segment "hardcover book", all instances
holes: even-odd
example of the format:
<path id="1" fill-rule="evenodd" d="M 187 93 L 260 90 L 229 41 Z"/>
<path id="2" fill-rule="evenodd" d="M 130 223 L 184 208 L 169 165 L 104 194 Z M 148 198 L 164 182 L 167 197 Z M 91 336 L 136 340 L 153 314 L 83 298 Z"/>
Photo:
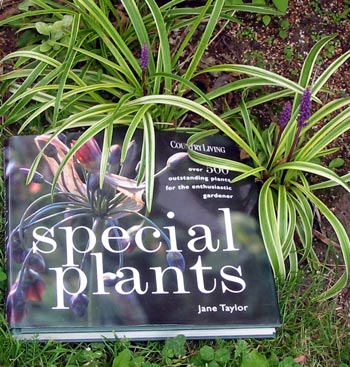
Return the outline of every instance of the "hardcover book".
<path id="1" fill-rule="evenodd" d="M 105 175 L 101 175 L 100 165 L 103 148 L 103 136 L 97 136 L 79 146 L 79 133 L 70 132 L 51 139 L 50 135 L 10 137 L 5 150 L 7 225 L 6 247 L 8 278 L 8 290 L 6 308 L 9 325 L 14 336 L 23 339 L 86 341 L 121 338 L 136 340 L 163 339 L 181 334 L 189 338 L 272 337 L 280 323 L 280 318 L 272 271 L 262 242 L 256 217 L 257 191 L 254 181 L 248 180 L 231 183 L 236 174 L 226 170 L 198 165 L 188 158 L 188 149 L 224 158 L 239 160 L 240 152 L 233 142 L 226 137 L 217 135 L 205 138 L 193 146 L 187 146 L 188 134 L 173 132 L 156 132 L 155 163 L 151 170 L 140 162 L 145 152 L 142 131 L 137 130 L 127 146 L 123 146 L 125 130 L 116 127 L 110 150 Z M 145 204 L 149 186 L 145 184 L 146 170 L 154 173 L 153 197 L 151 211 Z M 31 168 L 40 151 L 44 151 L 39 164 Z M 33 172 L 32 180 L 27 184 L 28 175 Z M 69 154 L 77 143 L 75 154 Z"/>

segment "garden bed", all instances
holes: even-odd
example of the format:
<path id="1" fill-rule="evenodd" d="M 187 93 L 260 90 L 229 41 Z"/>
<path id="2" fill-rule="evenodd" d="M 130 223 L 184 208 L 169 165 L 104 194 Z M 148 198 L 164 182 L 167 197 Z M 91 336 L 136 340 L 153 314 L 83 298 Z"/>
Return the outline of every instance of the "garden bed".
<path id="1" fill-rule="evenodd" d="M 336 58 L 350 49 L 350 2 L 333 0 L 329 1 L 309 1 L 291 0 L 286 16 L 266 18 L 255 14 L 236 13 L 239 22 L 228 22 L 222 21 L 217 26 L 215 36 L 208 47 L 202 60 L 202 68 L 219 64 L 237 64 L 256 65 L 297 81 L 303 63 L 312 46 L 324 35 L 337 34 L 335 38 L 323 52 L 316 69 L 318 76 Z M 329 275 L 324 277 L 322 283 L 325 288 L 334 282 L 333 276 L 339 275 L 343 265 L 338 260 L 338 248 L 333 231 L 324 218 L 316 216 L 317 220 L 314 230 L 314 246 L 319 257 L 326 262 Z M 319 192 L 319 196 L 334 212 L 347 230 L 349 228 L 350 214 L 350 196 L 340 187 Z M 350 134 L 346 133 L 333 144 L 340 149 L 323 163 L 327 165 L 337 162 L 334 169 L 337 174 L 342 175 L 350 172 Z M 339 323 L 345 328 L 350 326 L 350 301 L 349 286 L 338 295 L 332 314 L 332 320 L 335 324 Z M 335 73 L 328 83 L 328 87 L 338 96 L 350 96 L 350 74 L 349 61 Z M 26 42 L 9 27 L 3 27 L 0 31 L 0 58 L 16 49 L 18 39 L 22 42 Z M 225 83 L 232 81 L 233 75 L 220 75 L 201 77 L 195 80 L 197 86 L 206 92 Z M 278 120 L 278 114 L 268 106 L 261 106 L 253 111 L 265 127 Z M 3 1 L 0 13 L 0 20 L 17 13 L 17 1 Z M 241 96 L 233 94 L 222 100 L 216 100 L 215 107 L 218 112 L 223 111 L 227 103 L 234 105 Z M 307 286 L 314 282 L 312 274 L 304 279 L 305 290 L 301 284 L 294 297 L 302 296 L 301 290 L 307 292 Z M 188 51 L 181 59 L 181 67 L 185 69 L 192 52 Z M 176 45 L 176 39 L 182 35 L 175 32 L 170 35 Z M 328 102 L 328 94 L 320 95 L 323 103 Z M 301 308 L 308 304 L 307 300 L 303 303 L 294 302 Z M 306 350 L 306 360 L 310 361 L 311 357 Z M 299 309 L 299 315 L 293 322 L 303 317 Z M 317 318 L 318 311 L 314 310 L 313 315 Z M 196 46 L 195 36 L 193 42 L 193 50 Z M 314 338 L 318 338 L 318 332 L 315 331 Z M 0 73 L 5 66 L 0 65 Z M 16 133 L 14 125 L 11 132 Z M 308 343 L 305 339 L 299 342 Z M 306 365 L 314 366 L 306 361 Z M 325 318 L 324 314 L 319 317 Z"/>

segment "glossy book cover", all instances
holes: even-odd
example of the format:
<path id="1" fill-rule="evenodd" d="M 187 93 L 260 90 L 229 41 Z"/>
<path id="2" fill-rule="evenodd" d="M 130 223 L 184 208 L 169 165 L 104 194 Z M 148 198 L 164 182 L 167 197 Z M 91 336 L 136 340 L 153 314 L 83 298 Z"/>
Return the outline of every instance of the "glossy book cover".
<path id="1" fill-rule="evenodd" d="M 142 148 L 142 132 L 138 131 L 125 151 L 125 159 L 121 161 L 122 146 L 125 130 L 116 128 L 109 156 L 107 170 L 102 183 L 100 179 L 100 165 L 103 136 L 97 136 L 80 147 L 57 176 L 58 169 L 78 139 L 79 134 L 71 132 L 50 140 L 50 135 L 11 137 L 5 149 L 5 170 L 6 176 L 8 293 L 6 306 L 8 322 L 14 335 L 24 339 L 93 340 L 121 337 L 133 339 L 159 339 L 182 334 L 190 338 L 240 337 L 272 337 L 280 321 L 273 276 L 261 238 L 256 217 L 257 191 L 254 181 L 248 180 L 231 184 L 234 174 L 228 171 L 199 165 L 190 160 L 186 152 L 189 149 L 231 159 L 239 159 L 239 151 L 232 141 L 222 136 L 209 137 L 190 147 L 186 143 L 189 135 L 175 132 L 156 132 L 156 142 L 153 204 L 150 212 L 146 211 L 145 198 L 144 168 L 140 163 Z M 44 153 L 31 182 L 26 184 L 30 169 L 37 155 L 46 145 Z"/>

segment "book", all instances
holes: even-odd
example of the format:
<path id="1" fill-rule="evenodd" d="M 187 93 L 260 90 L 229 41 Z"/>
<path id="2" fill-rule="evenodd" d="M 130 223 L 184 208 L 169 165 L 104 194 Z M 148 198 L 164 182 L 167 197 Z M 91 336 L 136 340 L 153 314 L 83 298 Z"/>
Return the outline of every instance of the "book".
<path id="1" fill-rule="evenodd" d="M 126 129 L 115 128 L 105 175 L 100 176 L 103 136 L 98 135 L 79 146 L 79 132 L 68 132 L 52 139 L 50 135 L 10 137 L 5 148 L 7 237 L 6 242 L 8 289 L 6 308 L 8 324 L 14 337 L 29 340 L 36 338 L 40 340 L 89 341 L 120 338 L 135 340 L 163 339 L 181 334 L 190 339 L 201 338 L 273 337 L 281 323 L 273 275 L 260 233 L 256 214 L 258 193 L 254 180 L 247 179 L 231 183 L 236 174 L 227 170 L 199 165 L 188 157 L 188 149 L 224 158 L 240 160 L 239 148 L 229 139 L 220 135 L 208 136 L 192 146 L 187 145 L 188 134 L 170 131 L 155 131 L 155 167 L 140 164 L 145 149 L 142 130 L 138 130 L 123 148 Z M 153 174 L 154 181 L 151 211 L 145 204 L 150 185 L 145 185 L 145 177 Z M 35 168 L 30 170 L 40 150 L 44 153 Z M 34 172 L 31 182 L 27 184 L 29 172 Z M 60 166 L 64 159 L 66 163 L 59 174 Z"/>

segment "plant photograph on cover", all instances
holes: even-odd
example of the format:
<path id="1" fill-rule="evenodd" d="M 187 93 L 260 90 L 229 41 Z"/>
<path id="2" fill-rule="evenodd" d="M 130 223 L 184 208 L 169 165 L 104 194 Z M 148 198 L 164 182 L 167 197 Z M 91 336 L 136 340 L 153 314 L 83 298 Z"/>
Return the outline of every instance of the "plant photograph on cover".
<path id="1" fill-rule="evenodd" d="M 92 138 L 80 147 L 64 167 L 58 178 L 57 184 L 53 186 L 52 181 L 61 163 L 75 142 L 74 137 L 62 134 L 57 138 L 51 139 L 50 135 L 14 139 L 6 151 L 6 157 L 8 161 L 6 174 L 10 186 L 14 185 L 18 191 L 18 195 L 13 196 L 9 194 L 9 208 L 10 224 L 14 222 L 13 216 L 20 212 L 18 223 L 9 233 L 7 245 L 7 255 L 10 262 L 9 271 L 14 271 L 13 266 L 17 263 L 18 273 L 7 299 L 7 318 L 10 323 L 20 322 L 28 315 L 28 302 L 42 302 L 44 292 L 52 293 L 57 291 L 57 304 L 64 308 L 68 308 L 78 317 L 83 317 L 88 311 L 90 300 L 86 292 L 95 292 L 96 288 L 113 287 L 116 282 L 116 271 L 125 265 L 125 258 L 133 249 L 131 238 L 146 220 L 157 229 L 156 224 L 144 216 L 141 212 L 144 208 L 143 196 L 145 188 L 140 171 L 138 156 L 141 151 L 132 140 L 127 148 L 125 160 L 121 163 L 121 146 L 117 144 L 111 145 L 107 170 L 102 187 L 100 185 L 101 150 L 96 140 Z M 111 230 L 104 235 L 115 240 L 103 242 L 109 251 L 110 271 L 102 274 L 104 278 L 96 279 L 99 274 L 92 267 L 102 263 L 102 259 L 96 257 L 95 265 L 88 255 L 95 247 L 100 246 L 101 237 L 108 226 Z M 30 168 L 19 166 L 16 157 L 36 155 L 35 150 L 40 151 L 45 145 L 43 172 L 35 171 L 33 179 L 27 191 L 23 185 Z M 138 323 L 146 322 L 142 309 L 131 294 L 126 301 L 122 298 L 114 301 L 116 305 L 126 311 L 130 319 L 124 318 L 123 322 Z M 63 292 L 52 284 L 46 284 L 42 277 L 47 271 L 44 256 L 54 253 L 54 263 L 69 267 L 70 271 L 58 267 L 56 277 L 64 279 Z M 183 270 L 185 263 L 181 253 L 174 251 L 166 256 L 169 266 L 177 266 Z M 171 156 L 161 173 L 168 169 L 186 153 Z M 121 219 L 135 215 L 130 228 L 123 229 L 119 224 Z M 169 244 L 169 240 L 162 231 L 164 244 Z M 55 233 L 65 232 L 65 238 L 62 233 L 55 242 Z M 50 315 L 39 314 L 48 322 Z M 94 272 L 88 280 L 84 273 Z M 75 259 L 74 254 L 80 254 L 80 260 Z M 97 309 L 92 309 L 90 315 L 96 313 Z M 64 294 L 69 296 L 68 300 L 63 299 Z"/>
<path id="2" fill-rule="evenodd" d="M 145 194 L 144 173 L 139 157 L 143 154 L 142 134 L 137 133 L 126 149 L 125 159 L 121 160 L 123 148 L 118 142 L 123 143 L 125 130 L 118 128 L 117 140 L 113 139 L 104 178 L 100 181 L 100 173 L 102 136 L 90 139 L 76 150 L 56 176 L 62 162 L 77 143 L 77 132 L 58 135 L 19 136 L 10 138 L 6 151 L 6 176 L 9 230 L 7 245 L 9 292 L 7 299 L 7 318 L 12 328 L 41 328 L 50 328 L 86 326 L 92 328 L 117 328 L 123 325 L 145 327 L 158 326 L 172 328 L 207 326 L 236 329 L 269 329 L 280 325 L 273 278 L 255 217 L 257 198 L 256 186 L 252 180 L 243 180 L 231 188 L 229 184 L 233 177 L 231 172 L 201 167 L 189 160 L 186 145 L 187 134 L 172 132 L 158 132 L 155 136 L 157 143 L 152 212 L 147 211 L 144 201 Z M 230 140 L 222 136 L 202 140 L 195 148 L 207 151 L 217 149 L 216 155 L 238 157 L 238 150 Z M 43 151 L 43 160 L 34 172 L 32 182 L 26 187 L 27 174 L 38 150 Z"/>

